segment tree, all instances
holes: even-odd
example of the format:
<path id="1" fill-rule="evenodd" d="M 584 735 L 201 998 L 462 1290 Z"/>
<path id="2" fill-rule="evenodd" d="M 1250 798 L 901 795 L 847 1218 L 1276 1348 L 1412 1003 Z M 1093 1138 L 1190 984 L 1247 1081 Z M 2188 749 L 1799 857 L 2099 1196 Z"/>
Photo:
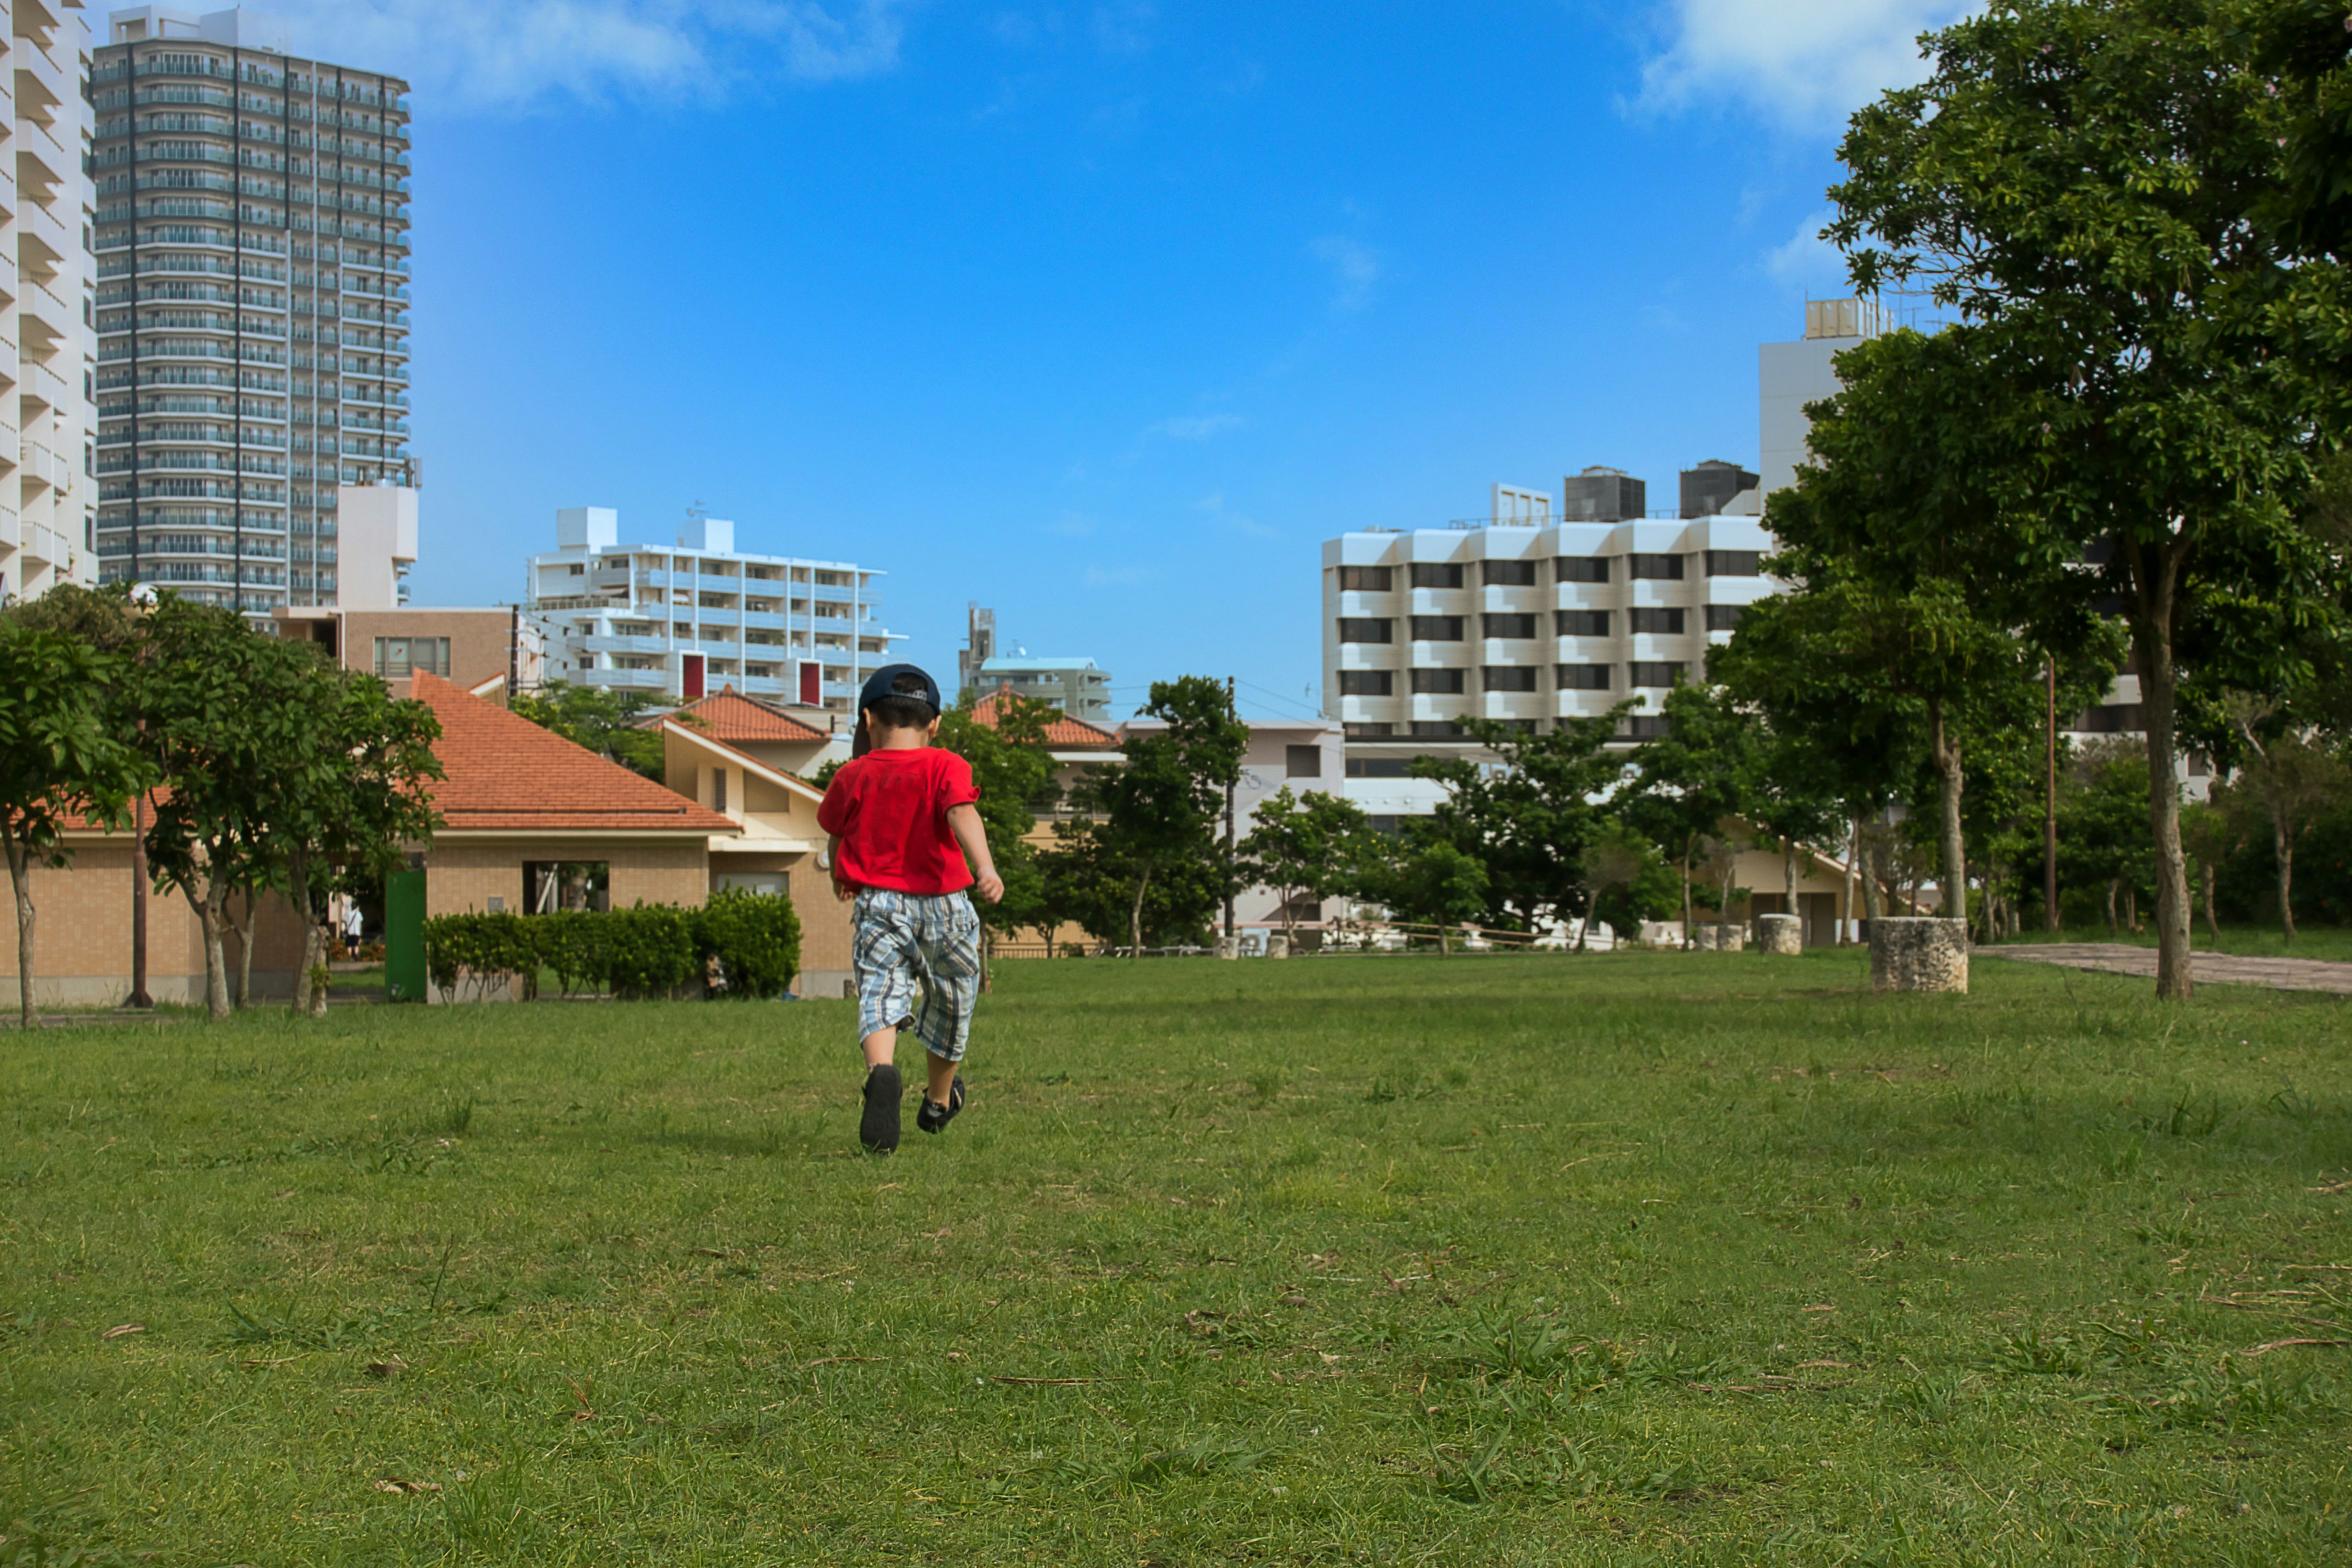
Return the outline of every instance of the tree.
<path id="1" fill-rule="evenodd" d="M 2292 899 L 2294 859 L 2297 844 L 2326 811 L 2352 796 L 2352 772 L 2341 758 L 2307 731 L 2264 732 L 2265 710 L 2257 704 L 2240 705 L 2234 719 L 2250 756 L 2242 773 L 2242 787 L 2261 803 L 2271 827 L 2277 874 L 2277 900 L 2284 942 L 2291 943 L 2295 936 Z"/>
<path id="2" fill-rule="evenodd" d="M 1568 919 L 1583 913 L 1587 906 L 1580 852 L 1608 819 L 1604 801 L 1623 777 L 1624 760 L 1605 749 L 1627 707 L 1622 705 L 1603 716 L 1559 719 L 1552 731 L 1533 734 L 1483 719 L 1465 718 L 1464 729 L 1500 759 L 1499 767 L 1456 756 L 1415 758 L 1412 773 L 1442 784 L 1448 792 L 1430 816 L 1413 823 L 1414 831 L 1447 840 L 1486 869 L 1485 922 L 1499 928 L 1528 930 L 1544 917 Z"/>
<path id="3" fill-rule="evenodd" d="M 2134 902 L 2150 865 L 2151 851 L 2144 826 L 2148 816 L 2147 772 L 2126 742 L 2095 741 L 2073 751 L 2068 756 L 2060 805 L 2061 884 L 2102 891 L 2110 938 L 2119 935 L 2118 900 Z"/>
<path id="4" fill-rule="evenodd" d="M 64 866 L 70 857 L 62 837 L 68 819 L 77 815 L 113 826 L 152 777 L 149 769 L 107 722 L 106 692 L 120 673 L 121 659 L 92 646 L 10 617 L 0 617 L 0 847 L 5 847 L 16 914 L 21 1024 L 28 1030 L 35 1023 L 37 911 L 29 879 L 34 866 Z"/>
<path id="5" fill-rule="evenodd" d="M 1754 710 L 1743 707 L 1727 688 L 1710 685 L 1682 685 L 1670 690 L 1664 702 L 1664 732 L 1643 742 L 1631 755 L 1636 782 L 1615 804 L 1624 822 L 1664 847 L 1681 868 L 1684 943 L 1692 943 L 1693 906 L 1690 890 L 1702 844 L 1722 822 L 1749 810 L 1758 792 L 1757 776 L 1763 761 L 1762 739 Z"/>
<path id="6" fill-rule="evenodd" d="M 1294 901 L 1303 898 L 1316 900 L 1357 892 L 1364 886 L 1366 864 L 1378 854 L 1368 816 L 1352 801 L 1315 790 L 1295 798 L 1286 784 L 1256 808 L 1250 831 L 1238 847 L 1240 873 L 1274 890 L 1279 899 L 1286 938 L 1295 939 Z"/>
<path id="7" fill-rule="evenodd" d="M 1576 952 L 1587 952 L 1592 921 L 1602 919 L 1621 934 L 1653 910 L 1661 915 L 1672 910 L 1675 897 L 1674 881 L 1654 843 L 1629 824 L 1618 819 L 1603 824 L 1581 852 L 1579 859 L 1587 897 L 1587 911 L 1579 927 Z"/>
<path id="8" fill-rule="evenodd" d="M 1433 836 L 1404 840 L 1386 864 L 1373 872 L 1366 889 L 1395 917 L 1436 926 L 1441 956 L 1450 956 L 1452 929 L 1474 919 L 1492 900 L 1487 868 L 1447 838 Z"/>
<path id="9" fill-rule="evenodd" d="M 312 756 L 280 773 L 267 809 L 267 833 L 284 868 L 287 893 L 302 920 L 304 940 L 295 980 L 294 1012 L 299 1016 L 325 1016 L 327 990 L 319 981 L 327 960 L 326 896 L 331 880 L 378 879 L 397 868 L 407 845 L 429 842 L 439 823 L 425 782 L 444 775 L 431 747 L 442 731 L 431 708 L 423 702 L 394 699 L 383 680 L 319 663 L 300 679 L 314 729 Z"/>
<path id="10" fill-rule="evenodd" d="M 2209 933 L 2217 950 L 2220 940 L 2217 901 L 2219 868 L 2244 845 L 2247 836 L 2245 816 L 2227 785 L 2216 783 L 2209 790 L 2207 801 L 2184 806 L 2180 821 L 2184 849 L 2193 862 L 2199 876 Z"/>
<path id="11" fill-rule="evenodd" d="M 1057 845 L 1048 858 L 1047 878 L 1056 898 L 1096 934 L 1109 939 L 1103 907 L 1113 887 L 1123 892 L 1131 956 L 1141 957 L 1148 904 L 1158 891 L 1158 930 L 1194 934 L 1234 881 L 1218 833 L 1227 788 L 1238 780 L 1248 729 L 1231 716 L 1223 684 L 1207 677 L 1185 677 L 1152 685 L 1143 713 L 1162 721 L 1163 728 L 1131 730 L 1122 742 L 1123 765 L 1097 768 L 1071 793 L 1093 819 L 1056 825 Z"/>
<path id="12" fill-rule="evenodd" d="M 1719 826 L 1719 833 L 1702 836 L 1697 847 L 1700 860 L 1717 891 L 1717 949 L 1727 951 L 1731 907 L 1749 891 L 1735 886 L 1742 845 L 1739 821 L 1727 817 Z"/>
<path id="13" fill-rule="evenodd" d="M 2158 910 L 2159 997 L 2189 995 L 2187 886 L 2173 778 L 2183 684 L 2269 692 L 2294 679 L 2292 628 L 2339 612 L 2344 561 L 2297 517 L 2315 458 L 2346 426 L 2342 378 L 2305 374 L 2296 353 L 2319 334 L 2342 338 L 2344 289 L 2333 264 L 2295 268 L 2284 226 L 2263 220 L 2290 184 L 2294 100 L 2257 60 L 2258 39 L 2234 0 L 2011 0 L 1928 37 L 1929 78 L 1857 112 L 1839 153 L 1850 176 L 1834 189 L 1831 237 L 1848 251 L 1855 286 L 1866 293 L 1919 279 L 1969 324 L 2005 395 L 1970 408 L 1974 428 L 2032 458 L 2031 489 L 1979 521 L 1972 588 L 2000 590 L 2063 565 L 2063 595 L 2079 607 L 2116 602 L 2131 631 L 2146 739 Z"/>
<path id="14" fill-rule="evenodd" d="M 517 693 L 509 705 L 514 713 L 656 782 L 661 782 L 664 769 L 664 742 L 658 726 L 646 727 L 645 719 L 654 700 L 640 693 L 549 680 L 533 692 Z M 673 714 L 682 723 L 695 722 L 691 714 Z"/>
<path id="15" fill-rule="evenodd" d="M 1036 846 L 1030 840 L 1039 812 L 1050 807 L 1055 793 L 1055 763 L 1046 746 L 1046 726 L 1059 714 L 1049 705 L 1006 690 L 996 701 L 993 725 L 977 721 L 971 694 L 942 717 L 936 744 L 966 759 L 982 795 L 977 806 L 1005 893 L 998 904 L 977 904 L 984 930 L 992 935 L 1038 924 L 1046 924 L 1046 889 Z"/>

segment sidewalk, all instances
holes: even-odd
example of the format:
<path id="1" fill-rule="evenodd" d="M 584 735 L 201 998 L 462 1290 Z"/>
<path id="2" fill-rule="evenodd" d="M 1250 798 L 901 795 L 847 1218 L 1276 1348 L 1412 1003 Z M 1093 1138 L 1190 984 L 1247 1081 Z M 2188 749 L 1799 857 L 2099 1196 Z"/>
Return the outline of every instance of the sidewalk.
<path id="1" fill-rule="evenodd" d="M 2251 984 L 2283 990 L 2313 991 L 2352 995 L 2352 963 L 2286 958 L 2233 956 L 2197 951 L 2191 962 L 2192 983 Z M 2158 955 L 2154 949 L 2119 943 L 2077 942 L 1981 946 L 1971 948 L 1970 958 L 2001 958 L 2050 963 L 2090 971 L 2152 978 L 2157 973 Z"/>

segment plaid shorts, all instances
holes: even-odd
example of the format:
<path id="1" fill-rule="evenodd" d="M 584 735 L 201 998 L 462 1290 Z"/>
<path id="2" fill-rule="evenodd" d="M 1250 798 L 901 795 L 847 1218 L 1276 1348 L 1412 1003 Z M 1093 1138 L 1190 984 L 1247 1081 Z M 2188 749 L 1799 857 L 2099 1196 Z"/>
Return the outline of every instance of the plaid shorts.
<path id="1" fill-rule="evenodd" d="M 854 904 L 853 960 L 859 1003 L 860 1039 L 884 1029 L 909 1026 L 929 1052 L 951 1062 L 962 1059 L 980 977 L 980 922 L 966 894 L 922 895 L 886 889 L 861 889 Z M 918 1014 L 915 993 L 919 981 L 924 994 Z"/>

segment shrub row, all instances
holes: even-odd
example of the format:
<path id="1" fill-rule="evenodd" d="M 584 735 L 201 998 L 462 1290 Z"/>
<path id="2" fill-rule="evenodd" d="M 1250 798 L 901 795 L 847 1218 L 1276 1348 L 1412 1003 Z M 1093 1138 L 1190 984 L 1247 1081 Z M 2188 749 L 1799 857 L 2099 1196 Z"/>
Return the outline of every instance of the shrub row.
<path id="1" fill-rule="evenodd" d="M 523 997 L 536 996 L 541 971 L 551 971 L 563 993 L 604 991 L 621 1000 L 701 995 L 744 999 L 772 998 L 784 994 L 798 969 L 801 934 L 797 915 L 788 898 L 730 889 L 716 893 L 700 910 L 640 904 L 625 910 L 525 915 L 510 912 L 454 914 L 429 918 L 424 928 L 428 975 L 446 1000 L 456 1000 L 462 990 L 478 1000 L 520 977 Z"/>

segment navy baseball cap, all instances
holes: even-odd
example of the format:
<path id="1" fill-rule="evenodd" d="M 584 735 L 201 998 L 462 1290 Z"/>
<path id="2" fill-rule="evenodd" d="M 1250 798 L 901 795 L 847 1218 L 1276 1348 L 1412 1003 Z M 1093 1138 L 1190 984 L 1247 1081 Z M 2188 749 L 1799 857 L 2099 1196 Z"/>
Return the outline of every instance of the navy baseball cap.
<path id="1" fill-rule="evenodd" d="M 867 679 L 861 690 L 857 707 L 861 712 L 883 699 L 896 696 L 918 699 L 928 703 L 935 714 L 945 710 L 940 689 L 929 674 L 913 664 L 900 663 L 883 667 Z M 903 692 L 895 689 L 899 677 L 909 675 L 917 678 L 922 685 L 919 692 Z"/>

